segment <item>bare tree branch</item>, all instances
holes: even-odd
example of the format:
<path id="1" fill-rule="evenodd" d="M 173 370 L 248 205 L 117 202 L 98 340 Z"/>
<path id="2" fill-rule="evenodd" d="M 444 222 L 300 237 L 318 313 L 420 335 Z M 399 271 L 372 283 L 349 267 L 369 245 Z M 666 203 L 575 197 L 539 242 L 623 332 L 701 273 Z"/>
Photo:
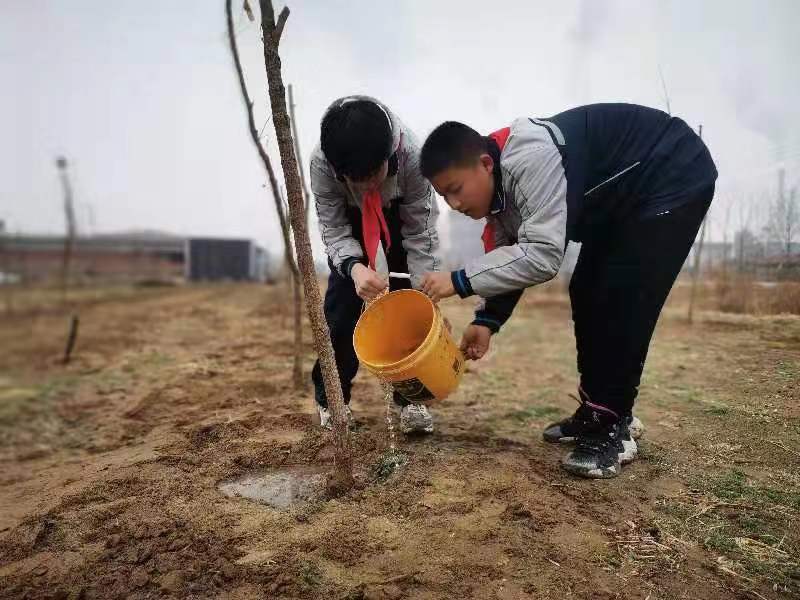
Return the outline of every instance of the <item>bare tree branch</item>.
<path id="1" fill-rule="evenodd" d="M 260 136 L 256 127 L 253 110 L 253 103 L 250 99 L 247 89 L 234 32 L 231 5 L 231 0 L 226 0 L 226 12 L 229 43 L 237 74 L 242 98 L 246 108 L 247 113 L 249 133 L 268 175 L 273 198 L 278 216 L 285 249 L 285 259 L 293 276 L 298 275 L 298 270 L 294 260 L 288 228 L 288 221 L 278 189 L 278 183 L 269 157 L 260 141 Z"/>
<path id="2" fill-rule="evenodd" d="M 244 0 L 243 3 L 243 9 L 245 12 L 248 18 L 251 22 L 255 22 L 255 18 L 251 8 L 248 0 Z"/>
<path id="3" fill-rule="evenodd" d="M 272 34 L 273 39 L 276 46 L 278 46 L 282 35 L 285 24 L 289 16 L 290 12 L 288 6 L 284 6 L 284 7 L 279 15 L 275 28 Z"/>
<path id="4" fill-rule="evenodd" d="M 285 259 L 291 273 L 294 303 L 294 342 L 293 381 L 295 389 L 302 389 L 304 382 L 302 364 L 303 353 L 302 332 L 302 298 L 300 288 L 300 273 L 294 258 L 292 247 L 290 228 L 287 209 L 282 198 L 271 162 L 260 139 L 269 117 L 260 133 L 256 129 L 253 108 L 253 102 L 249 99 L 234 33 L 231 6 L 231 0 L 226 0 L 226 12 L 229 42 L 240 86 L 242 98 L 247 110 L 248 126 L 252 141 L 255 146 L 268 174 L 274 201 L 278 217 L 285 250 Z M 247 0 L 244 1 L 244 8 L 249 18 L 253 20 L 252 11 Z"/>
<path id="5" fill-rule="evenodd" d="M 270 121 L 271 119 L 271 115 L 266 119 L 264 124 L 258 134 L 259 141 L 262 138 L 267 125 Z"/>
<path id="6" fill-rule="evenodd" d="M 785 169 L 781 168 L 778 172 L 778 187 L 777 196 L 769 202 L 769 214 L 765 230 L 768 237 L 767 242 L 770 247 L 773 242 L 778 245 L 784 256 L 784 260 L 788 261 L 791 257 L 794 240 L 800 230 L 800 213 L 797 209 L 795 199 L 796 189 L 792 188 L 787 196 L 785 192 Z M 779 268 L 783 267 L 782 261 Z"/>

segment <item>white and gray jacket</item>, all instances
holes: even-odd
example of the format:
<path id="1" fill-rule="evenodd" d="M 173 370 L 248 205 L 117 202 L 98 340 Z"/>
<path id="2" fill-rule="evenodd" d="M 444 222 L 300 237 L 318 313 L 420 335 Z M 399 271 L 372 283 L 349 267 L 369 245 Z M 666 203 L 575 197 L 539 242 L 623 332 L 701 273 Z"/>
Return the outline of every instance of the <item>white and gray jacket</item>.
<path id="1" fill-rule="evenodd" d="M 573 108 L 545 119 L 518 119 L 513 122 L 501 152 L 495 143 L 489 143 L 489 152 L 495 152 L 495 196 L 488 222 L 494 226 L 496 248 L 452 275 L 453 285 L 461 297 L 477 294 L 487 300 L 476 312 L 476 322 L 496 331 L 508 317 L 524 289 L 551 279 L 559 270 L 568 240 L 583 241 L 604 231 L 614 223 L 632 218 L 646 219 L 695 200 L 702 189 L 712 193 L 717 171 L 708 149 L 700 137 L 682 120 L 652 108 L 629 104 L 596 104 Z"/>
<path id="2" fill-rule="evenodd" d="M 384 209 L 398 202 L 403 247 L 406 251 L 412 286 L 419 289 L 424 272 L 440 270 L 439 241 L 436 226 L 438 209 L 431 185 L 419 172 L 419 145 L 415 136 L 388 107 L 377 100 L 366 96 L 354 96 L 354 98 L 372 101 L 381 106 L 390 117 L 393 135 L 392 152 L 397 154 L 397 172 L 388 176 L 380 189 Z M 337 178 L 319 143 L 312 153 L 310 169 L 312 192 L 314 196 L 322 239 L 331 264 L 342 276 L 347 277 L 354 259 L 364 262 L 364 255 L 361 244 L 354 236 L 347 215 L 348 206 L 361 208 L 362 199 L 356 196 L 346 182 Z M 337 99 L 334 106 L 342 101 Z"/>
<path id="3" fill-rule="evenodd" d="M 521 117 L 511 124 L 510 134 L 494 167 L 500 171 L 495 174 L 497 192 L 487 221 L 493 225 L 495 236 L 495 249 L 467 264 L 465 269 L 452 273 L 455 290 L 463 297 L 475 294 L 486 298 L 517 291 L 553 278 L 558 272 L 563 260 L 566 243 L 567 213 L 567 182 L 561 155 L 546 128 Z"/>

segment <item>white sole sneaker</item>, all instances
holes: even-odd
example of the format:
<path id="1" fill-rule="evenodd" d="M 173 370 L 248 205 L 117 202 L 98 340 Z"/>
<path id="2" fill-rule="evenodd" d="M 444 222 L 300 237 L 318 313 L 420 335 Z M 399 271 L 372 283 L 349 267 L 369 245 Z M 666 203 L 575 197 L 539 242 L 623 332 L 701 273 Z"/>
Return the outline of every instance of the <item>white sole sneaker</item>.
<path id="1" fill-rule="evenodd" d="M 417 404 L 410 404 L 401 409 L 400 423 L 399 428 L 402 433 L 407 434 L 430 434 L 434 432 L 434 427 L 433 418 L 425 405 Z"/>
<path id="2" fill-rule="evenodd" d="M 633 416 L 631 421 L 628 426 L 631 437 L 634 440 L 638 440 L 643 434 L 645 430 L 645 426 L 639 418 L 635 416 Z"/>
<path id="3" fill-rule="evenodd" d="M 638 453 L 638 446 L 635 440 L 631 439 L 632 440 L 622 440 L 623 452 L 619 453 L 619 460 L 622 465 L 628 464 L 632 462 L 636 457 Z"/>

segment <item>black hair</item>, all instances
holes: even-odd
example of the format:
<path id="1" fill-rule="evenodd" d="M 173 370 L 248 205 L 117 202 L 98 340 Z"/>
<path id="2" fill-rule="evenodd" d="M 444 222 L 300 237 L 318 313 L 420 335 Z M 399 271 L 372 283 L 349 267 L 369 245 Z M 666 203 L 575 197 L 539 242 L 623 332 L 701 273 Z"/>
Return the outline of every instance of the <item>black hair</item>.
<path id="1" fill-rule="evenodd" d="M 377 171 L 383 162 L 389 159 L 392 149 L 393 133 L 388 113 L 379 105 L 370 100 L 345 99 L 330 109 L 323 118 L 321 129 L 321 149 L 338 177 L 346 176 L 355 181 L 367 179 Z"/>
<path id="2" fill-rule="evenodd" d="M 453 121 L 447 121 L 435 128 L 427 138 L 422 147 L 420 157 L 420 169 L 423 176 L 428 179 L 453 166 L 464 166 L 475 163 L 480 156 L 487 152 L 487 139 L 470 127 L 461 123 Z"/>

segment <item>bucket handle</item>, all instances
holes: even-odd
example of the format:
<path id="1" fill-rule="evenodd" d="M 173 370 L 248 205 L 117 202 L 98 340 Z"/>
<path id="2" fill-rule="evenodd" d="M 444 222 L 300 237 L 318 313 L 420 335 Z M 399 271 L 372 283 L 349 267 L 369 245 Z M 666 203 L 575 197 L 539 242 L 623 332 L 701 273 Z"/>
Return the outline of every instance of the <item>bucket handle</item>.
<path id="1" fill-rule="evenodd" d="M 362 302 L 361 313 L 363 314 L 364 310 L 373 302 L 384 296 L 386 293 L 390 293 L 387 286 L 387 290 L 377 296 L 372 300 L 369 301 L 365 300 Z M 389 278 L 403 279 L 410 280 L 411 278 L 410 273 L 394 272 L 389 272 Z"/>

